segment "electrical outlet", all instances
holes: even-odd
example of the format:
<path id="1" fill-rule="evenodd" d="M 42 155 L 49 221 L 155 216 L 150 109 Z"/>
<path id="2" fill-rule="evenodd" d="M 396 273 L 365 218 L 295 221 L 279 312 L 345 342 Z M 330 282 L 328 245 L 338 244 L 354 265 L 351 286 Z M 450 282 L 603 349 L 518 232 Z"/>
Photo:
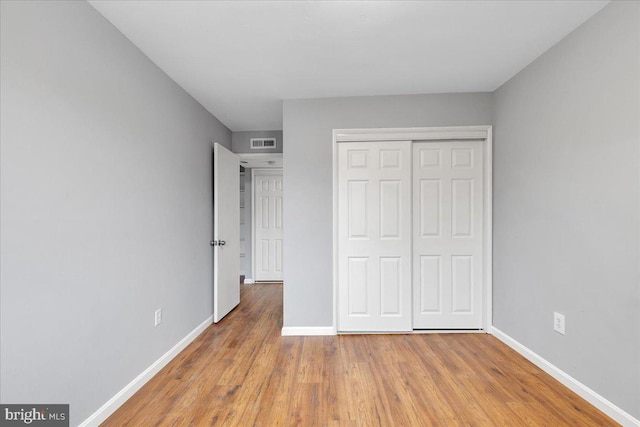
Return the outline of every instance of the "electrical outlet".
<path id="1" fill-rule="evenodd" d="M 565 335 L 565 316 L 562 314 L 555 312 L 554 313 L 554 331 L 555 331 L 563 335 Z"/>
<path id="2" fill-rule="evenodd" d="M 155 326 L 157 326 L 161 324 L 162 320 L 162 309 L 157 309 L 155 312 L 154 323 L 155 321 Z"/>

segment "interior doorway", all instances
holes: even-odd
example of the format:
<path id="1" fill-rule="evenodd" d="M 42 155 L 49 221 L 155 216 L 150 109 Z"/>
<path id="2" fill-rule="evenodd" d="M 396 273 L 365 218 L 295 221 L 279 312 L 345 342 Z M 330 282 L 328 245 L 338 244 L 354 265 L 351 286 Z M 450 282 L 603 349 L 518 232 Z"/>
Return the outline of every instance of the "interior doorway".
<path id="1" fill-rule="evenodd" d="M 282 153 L 239 153 L 241 166 L 240 177 L 240 255 L 241 279 L 246 283 L 283 281 L 282 275 L 284 260 L 282 256 L 283 231 L 282 216 L 282 185 L 283 157 Z M 280 194 L 272 194 L 272 199 L 265 202 L 260 199 L 261 206 L 257 207 L 255 191 L 256 187 L 256 175 L 263 171 L 274 176 L 280 175 L 279 184 L 271 183 L 273 190 L 278 184 Z M 262 220 L 273 221 L 271 231 L 275 232 L 276 236 L 267 236 L 267 242 L 263 242 L 262 230 L 258 231 L 259 242 L 256 238 L 256 224 L 262 225 Z M 271 251 L 271 268 L 267 264 L 269 258 L 262 258 L 263 244 Z M 256 252 L 260 258 L 259 270 L 256 266 Z M 263 274 L 272 269 L 276 274 Z M 260 244 L 260 248 L 256 248 L 256 241 Z M 260 216 L 260 221 L 256 220 L 256 215 Z M 261 180 L 260 185 L 265 184 Z"/>

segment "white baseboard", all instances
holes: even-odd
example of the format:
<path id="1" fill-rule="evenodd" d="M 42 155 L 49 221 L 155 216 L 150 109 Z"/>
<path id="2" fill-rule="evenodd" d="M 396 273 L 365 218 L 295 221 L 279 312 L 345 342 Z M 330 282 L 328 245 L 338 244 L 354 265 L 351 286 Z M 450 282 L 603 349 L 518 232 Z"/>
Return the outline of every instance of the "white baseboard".
<path id="1" fill-rule="evenodd" d="M 127 385 L 87 419 L 79 425 L 82 427 L 96 427 L 105 420 L 112 414 L 145 384 L 203 332 L 207 327 L 213 323 L 213 316 L 210 316 L 156 361 Z"/>
<path id="2" fill-rule="evenodd" d="M 336 335 L 336 329 L 332 326 L 325 327 L 282 327 L 282 336 L 319 336 Z"/>
<path id="3" fill-rule="evenodd" d="M 528 348 L 495 327 L 492 327 L 491 333 L 501 341 L 519 353 L 547 373 L 597 408 L 616 421 L 626 427 L 640 427 L 640 421 L 631 415 L 591 389 L 557 367 Z"/>
<path id="4" fill-rule="evenodd" d="M 244 284 L 255 284 L 255 280 L 251 278 L 245 278 L 244 280 Z"/>

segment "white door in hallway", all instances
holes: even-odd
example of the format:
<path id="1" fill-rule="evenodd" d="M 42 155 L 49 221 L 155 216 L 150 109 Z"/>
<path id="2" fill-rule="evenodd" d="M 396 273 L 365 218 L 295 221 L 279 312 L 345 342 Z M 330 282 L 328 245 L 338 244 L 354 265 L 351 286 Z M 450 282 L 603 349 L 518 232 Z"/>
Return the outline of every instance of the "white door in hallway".
<path id="1" fill-rule="evenodd" d="M 338 144 L 338 214 L 340 219 L 338 229 L 338 331 L 408 331 L 412 330 L 411 305 L 411 141 L 398 142 L 359 142 Z"/>
<path id="2" fill-rule="evenodd" d="M 239 205 L 239 157 L 215 142 L 213 156 L 213 191 L 214 235 L 211 243 L 214 253 L 213 257 L 214 319 L 216 323 L 240 303 L 240 287 L 239 242 L 240 238 Z"/>
<path id="3" fill-rule="evenodd" d="M 254 269 L 255 281 L 283 281 L 283 178 L 282 169 L 253 169 L 254 211 Z"/>
<path id="4" fill-rule="evenodd" d="M 444 142 L 421 142 L 413 144 L 413 329 L 479 329 L 483 327 L 483 270 L 484 178 L 483 141 L 448 141 Z"/>

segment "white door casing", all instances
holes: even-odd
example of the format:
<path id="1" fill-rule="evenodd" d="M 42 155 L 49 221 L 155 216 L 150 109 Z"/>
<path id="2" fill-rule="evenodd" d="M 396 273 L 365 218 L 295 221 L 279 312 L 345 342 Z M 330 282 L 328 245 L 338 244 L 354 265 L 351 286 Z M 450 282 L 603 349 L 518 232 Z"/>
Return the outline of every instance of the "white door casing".
<path id="1" fill-rule="evenodd" d="M 240 303 L 240 257 L 239 244 L 240 240 L 239 201 L 239 157 L 216 142 L 213 148 L 213 202 L 214 236 L 212 241 L 213 253 L 214 322 L 218 322 Z"/>
<path id="2" fill-rule="evenodd" d="M 252 188 L 254 193 L 253 201 L 253 224 L 254 236 L 253 243 L 254 251 L 253 262 L 254 266 L 253 270 L 255 281 L 283 281 L 283 176 L 282 169 L 253 169 L 253 184 Z"/>
<path id="3" fill-rule="evenodd" d="M 408 331 L 412 329 L 411 304 L 411 141 L 398 142 L 365 142 L 338 144 L 338 215 L 340 219 L 338 229 L 338 279 L 340 283 L 338 301 L 338 329 L 343 332 L 354 331 Z"/>
<path id="4" fill-rule="evenodd" d="M 483 325 L 483 222 L 483 141 L 447 141 L 443 142 L 418 142 L 413 144 L 413 323 L 413 329 L 481 329 Z"/>

